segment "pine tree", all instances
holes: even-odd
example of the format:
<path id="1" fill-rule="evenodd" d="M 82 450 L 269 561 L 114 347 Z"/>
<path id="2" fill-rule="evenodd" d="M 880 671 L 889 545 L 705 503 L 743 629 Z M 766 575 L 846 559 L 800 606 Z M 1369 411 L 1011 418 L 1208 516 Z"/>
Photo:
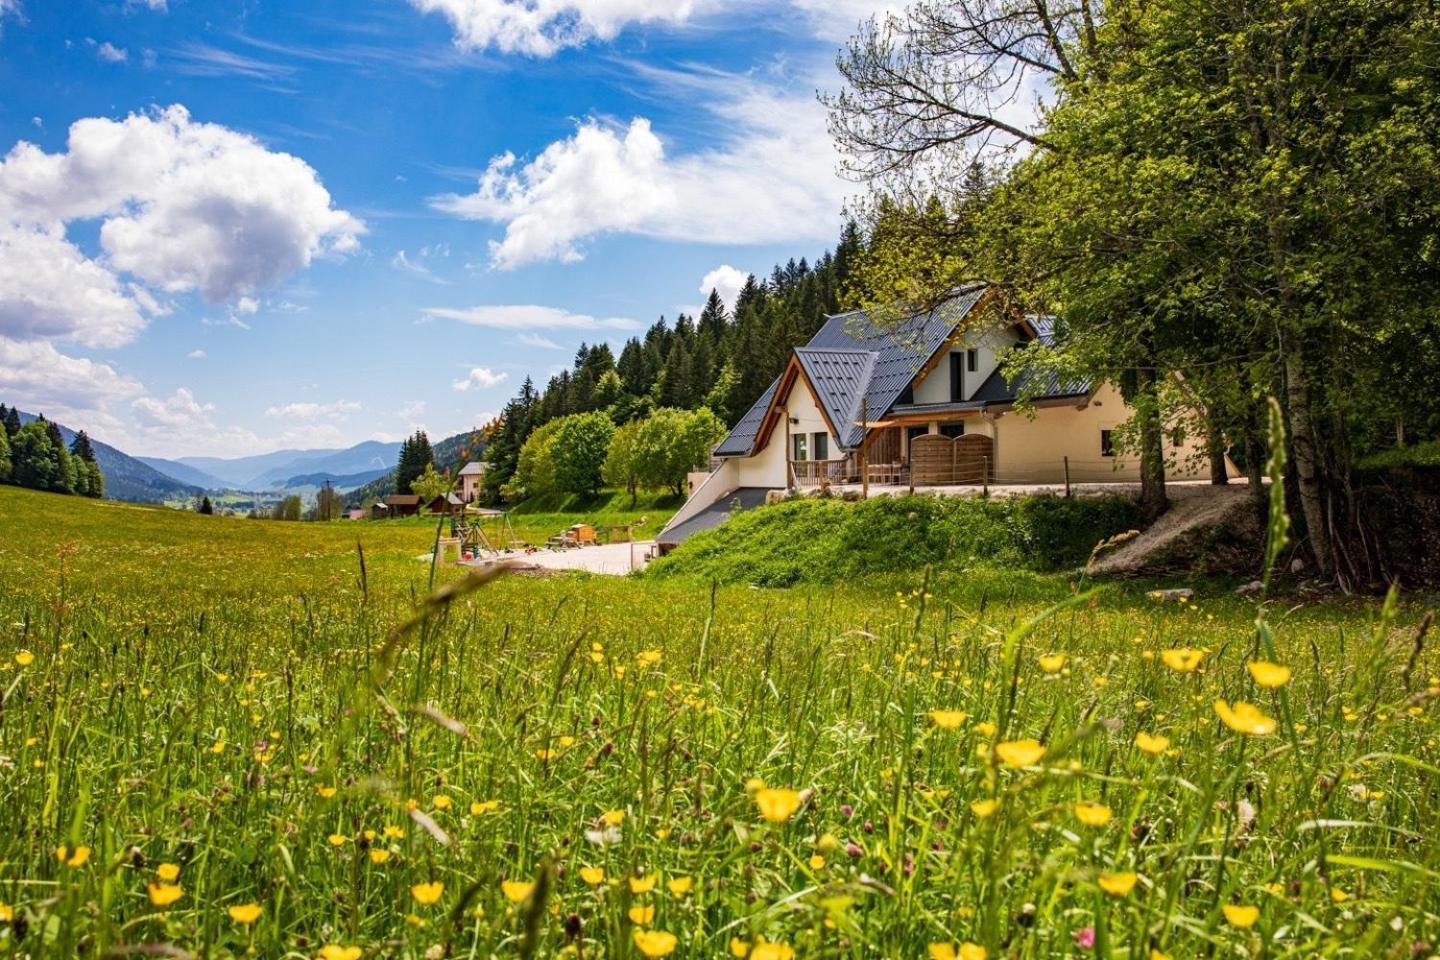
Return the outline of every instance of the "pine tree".
<path id="1" fill-rule="evenodd" d="M 12 462 L 9 437 L 7 431 L 0 425 L 0 482 L 8 482 L 12 474 Z M 0 418 L 1 423 L 4 418 Z"/>
<path id="2" fill-rule="evenodd" d="M 214 511 L 213 504 L 208 495 L 204 495 L 198 508 L 198 513 L 205 515 L 213 515 Z"/>
<path id="3" fill-rule="evenodd" d="M 51 490 L 58 474 L 59 462 L 45 425 L 42 421 L 36 421 L 22 427 L 13 440 L 11 453 L 13 482 L 21 486 L 41 490 Z"/>
<path id="4" fill-rule="evenodd" d="M 423 430 L 417 430 L 413 436 L 403 445 L 396 477 L 396 489 L 398 493 L 409 494 L 413 492 L 412 487 L 413 482 L 424 473 L 425 468 L 434 464 L 433 450 L 427 436 Z"/>
<path id="5" fill-rule="evenodd" d="M 4 429 L 7 434 L 12 441 L 22 426 L 20 418 L 18 408 L 12 407 L 3 415 L 3 421 Z"/>
<path id="6" fill-rule="evenodd" d="M 75 493 L 75 474 L 69 453 L 58 425 L 41 417 L 40 421 L 44 424 L 51 447 L 55 463 L 54 478 L 50 488 L 60 492 Z"/>

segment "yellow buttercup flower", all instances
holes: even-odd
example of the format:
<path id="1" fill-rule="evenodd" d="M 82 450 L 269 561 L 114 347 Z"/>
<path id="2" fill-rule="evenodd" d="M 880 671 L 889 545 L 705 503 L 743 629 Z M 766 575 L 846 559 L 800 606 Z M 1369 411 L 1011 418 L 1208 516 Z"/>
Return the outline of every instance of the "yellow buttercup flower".
<path id="1" fill-rule="evenodd" d="M 754 947 L 750 954 L 750 960 L 793 960 L 795 953 L 791 947 L 783 943 L 760 941 Z"/>
<path id="2" fill-rule="evenodd" d="M 1137 883 L 1137 875 L 1133 872 L 1121 872 L 1119 873 L 1101 873 L 1097 879 L 1097 883 L 1104 892 L 1115 897 L 1123 897 L 1128 895 Z"/>
<path id="3" fill-rule="evenodd" d="M 370 850 L 368 854 L 369 858 L 373 864 L 378 865 L 387 862 L 391 856 L 390 850 L 376 847 Z"/>
<path id="4" fill-rule="evenodd" d="M 183 889 L 178 885 L 160 882 L 152 882 L 147 885 L 148 895 L 151 903 L 157 907 L 166 907 L 177 901 L 183 894 Z"/>
<path id="5" fill-rule="evenodd" d="M 823 869 L 826 864 L 825 857 L 819 854 L 812 854 L 808 860 L 808 864 L 811 869 L 817 871 Z"/>
<path id="6" fill-rule="evenodd" d="M 159 880 L 169 883 L 175 881 L 178 877 L 180 873 L 180 867 L 172 863 L 162 863 L 157 868 L 156 873 Z"/>
<path id="7" fill-rule="evenodd" d="M 263 909 L 260 905 L 252 902 L 244 904 L 230 906 L 226 911 L 233 922 L 243 925 L 249 925 L 255 923 L 262 913 Z"/>
<path id="8" fill-rule="evenodd" d="M 652 891 L 657 883 L 658 875 L 651 874 L 643 877 L 633 877 L 629 878 L 629 886 L 632 894 L 643 894 Z"/>
<path id="9" fill-rule="evenodd" d="M 1060 672 L 1064 667 L 1067 661 L 1067 655 L 1056 653 L 1042 656 L 1038 658 L 1038 664 L 1043 671 L 1048 674 L 1054 674 Z"/>
<path id="10" fill-rule="evenodd" d="M 749 942 L 736 938 L 732 937 L 729 942 L 729 950 L 732 957 L 745 959 L 749 954 L 750 946 Z"/>
<path id="11" fill-rule="evenodd" d="M 496 810 L 500 805 L 498 800 L 488 800 L 490 801 L 476 802 L 471 803 L 470 810 L 471 815 L 478 816 Z"/>
<path id="12" fill-rule="evenodd" d="M 607 826 L 614 827 L 620 826 L 624 821 L 627 813 L 622 809 L 608 810 L 602 814 L 602 819 Z"/>
<path id="13" fill-rule="evenodd" d="M 1255 924 L 1259 917 L 1259 908 L 1252 905 L 1240 905 L 1226 904 L 1221 907 L 1227 922 L 1238 928 L 1249 929 Z"/>
<path id="14" fill-rule="evenodd" d="M 1162 651 L 1161 657 L 1165 665 L 1175 671 L 1185 673 L 1196 671 L 1206 654 L 1202 649 L 1188 648 L 1173 648 Z"/>
<path id="15" fill-rule="evenodd" d="M 1246 664 L 1252 677 L 1257 684 L 1263 687 L 1272 689 L 1281 687 L 1287 684 L 1291 678 L 1292 673 L 1289 667 L 1265 661 L 1253 661 Z"/>
<path id="16" fill-rule="evenodd" d="M 519 903 L 525 900 L 530 894 L 535 886 L 534 882 L 506 880 L 501 885 L 504 896 L 513 903 Z"/>
<path id="17" fill-rule="evenodd" d="M 344 946 L 337 944 L 326 944 L 320 948 L 318 955 L 319 960 L 359 960 L 363 955 L 362 949 L 357 946 Z"/>
<path id="18" fill-rule="evenodd" d="M 1076 817 L 1084 824 L 1091 827 L 1102 827 L 1112 819 L 1112 811 L 1110 807 L 1104 804 L 1093 802 L 1083 802 L 1074 805 L 1073 810 Z"/>
<path id="19" fill-rule="evenodd" d="M 327 842 L 331 845 L 337 847 L 344 845 L 347 841 L 347 837 L 341 834 L 332 834 L 327 837 Z"/>
<path id="20" fill-rule="evenodd" d="M 628 917 L 632 923 L 643 926 L 652 923 L 655 915 L 655 907 L 647 905 L 637 905 L 630 906 L 628 913 Z"/>
<path id="21" fill-rule="evenodd" d="M 30 650 L 19 650 L 14 655 L 14 660 L 17 665 L 23 668 L 28 666 L 34 662 L 35 656 Z"/>
<path id="22" fill-rule="evenodd" d="M 14 916 L 14 911 L 12 907 L 0 901 L 0 923 L 8 923 L 13 922 Z"/>
<path id="23" fill-rule="evenodd" d="M 1036 765 L 1046 754 L 1047 748 L 1034 739 L 1027 738 L 1022 740 L 1002 742 L 995 746 L 995 754 L 1004 765 L 1012 767 L 1022 767 Z"/>
<path id="24" fill-rule="evenodd" d="M 1330 896 L 1333 902 L 1338 903 L 1342 903 L 1351 899 L 1351 895 L 1344 890 L 1338 887 L 1332 887 L 1330 890 Z"/>
<path id="25" fill-rule="evenodd" d="M 993 737 L 998 731 L 996 725 L 988 721 L 983 721 L 976 724 L 974 728 L 977 735 L 983 737 Z"/>
<path id="26" fill-rule="evenodd" d="M 87 846 L 79 846 L 72 851 L 62 845 L 56 851 L 57 860 L 72 868 L 82 867 L 89 859 L 92 850 Z"/>
<path id="27" fill-rule="evenodd" d="M 333 798 L 338 790 L 335 787 L 331 786 L 322 785 L 317 787 L 317 792 L 319 796 L 326 799 Z"/>
<path id="28" fill-rule="evenodd" d="M 1159 735 L 1153 735 L 1142 731 L 1137 733 L 1134 742 L 1139 749 L 1147 754 L 1156 755 L 1163 753 L 1169 748 L 1171 742 L 1169 738 Z"/>
<path id="29" fill-rule="evenodd" d="M 1276 721 L 1266 715 L 1255 705 L 1238 701 L 1230 705 L 1222 700 L 1215 700 L 1214 710 L 1226 726 L 1235 731 L 1250 736 L 1266 736 L 1276 729 Z"/>
<path id="30" fill-rule="evenodd" d="M 987 950 L 982 946 L 972 942 L 965 942 L 960 945 L 958 952 L 958 960 L 986 960 L 987 956 Z"/>
<path id="31" fill-rule="evenodd" d="M 788 821 L 801 806 L 801 796 L 797 791 L 786 788 L 767 788 L 757 790 L 753 798 L 762 817 L 769 822 L 780 823 Z"/>
<path id="32" fill-rule="evenodd" d="M 634 944 L 646 958 L 659 958 L 667 956 L 675 950 L 677 943 L 677 939 L 673 934 L 663 931 L 640 930 L 636 929 L 633 934 Z"/>
<path id="33" fill-rule="evenodd" d="M 937 709 L 929 711 L 929 717 L 936 726 L 945 730 L 954 730 L 961 726 L 969 716 L 965 711 Z"/>
<path id="34" fill-rule="evenodd" d="M 929 943 L 927 950 L 929 960 L 956 960 L 957 956 L 957 952 L 955 946 L 950 943 Z"/>
<path id="35" fill-rule="evenodd" d="M 453 800 L 449 795 L 443 794 L 438 794 L 433 797 L 432 802 L 434 809 L 439 810 L 449 810 L 453 805 Z"/>
<path id="36" fill-rule="evenodd" d="M 993 815 L 998 807 L 999 803 L 997 799 L 989 798 L 974 800 L 970 805 L 971 810 L 978 819 L 986 819 Z"/>
<path id="37" fill-rule="evenodd" d="M 411 892 L 414 899 L 422 905 L 432 905 L 440 899 L 444 891 L 444 883 L 431 881 L 412 885 Z"/>
<path id="38" fill-rule="evenodd" d="M 592 886 L 596 886 L 604 882 L 605 876 L 604 868 L 592 866 L 587 866 L 579 868 L 579 875 L 583 882 Z"/>
<path id="39" fill-rule="evenodd" d="M 383 835 L 388 839 L 403 839 L 405 835 L 405 830 L 399 826 L 388 825 L 383 828 Z"/>
<path id="40" fill-rule="evenodd" d="M 689 894 L 693 887 L 693 878 L 688 876 L 682 877 L 674 877 L 667 881 L 667 888 L 672 895 L 676 897 L 683 897 Z"/>

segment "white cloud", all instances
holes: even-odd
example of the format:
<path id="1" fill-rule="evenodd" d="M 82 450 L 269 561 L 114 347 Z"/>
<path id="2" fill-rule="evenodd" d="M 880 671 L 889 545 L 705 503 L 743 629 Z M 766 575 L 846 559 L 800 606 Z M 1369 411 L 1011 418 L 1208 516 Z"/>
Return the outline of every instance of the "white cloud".
<path id="1" fill-rule="evenodd" d="M 110 408 L 116 404 L 135 398 L 146 391 L 137 379 L 118 372 L 106 364 L 60 354 L 51 343 L 17 341 L 0 335 L 0 395 L 28 412 L 41 413 L 76 429 L 117 429 L 120 423 Z"/>
<path id="2" fill-rule="evenodd" d="M 273 285 L 327 252 L 347 253 L 357 247 L 365 225 L 347 212 L 336 208 L 312 168 L 297 157 L 269 150 L 251 137 L 219 125 L 193 122 L 184 107 L 175 106 L 118 120 L 86 118 L 71 125 L 66 153 L 48 154 L 29 142 L 20 141 L 0 163 L 0 217 L 19 223 L 46 224 L 101 219 L 100 242 L 109 266 L 170 292 L 197 290 L 210 302 L 232 301 Z"/>
<path id="3" fill-rule="evenodd" d="M 265 417 L 282 418 L 307 422 L 330 420 L 343 420 L 350 414 L 359 412 L 362 408 L 360 402 L 348 401 L 336 401 L 331 403 L 297 402 L 269 407 L 265 412 Z"/>
<path id="4" fill-rule="evenodd" d="M 525 333 L 521 333 L 515 338 L 520 344 L 541 349 L 554 350 L 558 350 L 562 349 L 560 345 L 551 339 L 537 334 Z"/>
<path id="5" fill-rule="evenodd" d="M 699 292 L 707 297 L 712 290 L 717 291 L 722 300 L 728 308 L 733 308 L 736 298 L 748 279 L 749 274 L 726 263 L 707 273 L 700 283 Z"/>
<path id="6" fill-rule="evenodd" d="M 275 448 L 276 441 L 262 437 L 247 428 L 221 425 L 215 421 L 215 404 L 198 400 L 189 388 L 181 387 L 168 397 L 144 396 L 130 404 L 134 431 L 120 430 L 113 441 L 129 452 L 160 451 L 160 455 L 241 455 Z"/>
<path id="7" fill-rule="evenodd" d="M 630 24 L 653 22 L 684 23 L 694 7 L 692 0 L 524 0 L 411 0 L 412 5 L 424 13 L 440 13 L 451 22 L 457 46 L 469 50 L 496 49 L 506 53 L 521 53 L 534 56 L 549 56 L 564 48 L 578 46 L 592 40 L 611 40 Z"/>
<path id="8" fill-rule="evenodd" d="M 508 373 L 494 373 L 488 368 L 478 367 L 471 369 L 466 377 L 460 380 L 453 382 L 452 386 L 456 391 L 465 392 L 474 389 L 486 389 L 495 387 L 505 382 L 508 378 Z"/>
<path id="9" fill-rule="evenodd" d="M 234 309 L 235 313 L 239 315 L 252 316 L 258 312 L 260 304 L 258 300 L 254 297 L 242 296 L 235 302 Z"/>
<path id="10" fill-rule="evenodd" d="M 589 315 L 572 313 L 558 308 L 536 305 L 495 305 L 474 307 L 468 309 L 430 308 L 423 311 L 427 318 L 454 320 L 471 325 L 498 329 L 521 330 L 549 329 L 608 330 L 635 330 L 640 326 L 636 321 L 623 318 L 598 319 Z"/>
<path id="11" fill-rule="evenodd" d="M 491 244 L 491 267 L 506 269 L 541 260 L 581 260 L 584 241 L 606 233 L 630 233 L 683 242 L 754 244 L 830 239 L 850 188 L 835 172 L 838 158 L 826 127 L 825 111 L 811 96 L 759 83 L 750 78 L 661 71 L 637 67 L 638 72 L 698 99 L 728 135 L 716 146 L 684 152 L 666 144 L 645 117 L 636 117 L 623 127 L 594 118 L 582 121 L 573 136 L 550 144 L 531 160 L 523 162 L 510 152 L 492 158 L 472 194 L 436 196 L 431 201 L 433 207 L 460 217 L 504 224 L 504 238 Z"/>
<path id="12" fill-rule="evenodd" d="M 792 4 L 807 16 L 817 36 L 834 41 L 845 41 L 854 34 L 859 23 L 873 16 L 882 17 L 888 13 L 899 13 L 905 8 L 905 2 L 886 3 L 875 0 L 791 0 Z"/>
<path id="13" fill-rule="evenodd" d="M 99 44 L 96 49 L 96 53 L 99 59 L 106 62 L 113 63 L 122 63 L 128 60 L 128 51 L 123 48 L 116 47 L 111 43 L 107 41 Z"/>
<path id="14" fill-rule="evenodd" d="M 430 248 L 424 248 L 417 255 L 418 259 L 410 259 L 405 250 L 399 250 L 394 256 L 391 261 L 392 266 L 413 274 L 431 282 L 447 286 L 450 282 L 438 276 L 421 261 L 427 256 L 426 251 Z"/>
<path id="15" fill-rule="evenodd" d="M 407 421 L 414 420 L 424 415 L 427 409 L 427 402 L 419 399 L 405 404 L 394 414 L 398 419 Z"/>
<path id="16" fill-rule="evenodd" d="M 208 355 L 205 350 L 196 348 L 187 354 L 187 359 L 194 360 L 199 360 L 206 359 Z"/>
<path id="17" fill-rule="evenodd" d="M 11 223 L 0 217 L 0 336 L 21 340 L 70 340 L 97 347 L 114 347 L 131 341 L 146 324 L 140 301 L 127 293 L 114 273 L 87 257 L 64 237 L 64 228 L 57 224 L 36 225 Z"/>

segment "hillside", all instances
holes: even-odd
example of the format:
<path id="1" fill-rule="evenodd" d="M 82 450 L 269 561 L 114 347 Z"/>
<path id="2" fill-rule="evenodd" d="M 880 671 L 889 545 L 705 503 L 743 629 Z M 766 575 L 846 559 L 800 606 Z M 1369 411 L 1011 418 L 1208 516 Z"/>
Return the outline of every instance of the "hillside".
<path id="1" fill-rule="evenodd" d="M 457 469 L 467 461 L 483 459 L 484 442 L 478 439 L 478 431 L 469 431 L 449 437 L 434 444 L 433 449 L 437 470 Z M 350 507 L 359 507 L 370 501 L 382 499 L 394 492 L 394 470 L 398 456 L 398 444 L 396 455 L 391 457 L 386 472 L 372 480 L 345 493 L 345 506 Z"/>
<path id="2" fill-rule="evenodd" d="M 284 486 L 289 478 L 308 475 L 328 475 L 333 479 L 386 469 L 393 466 L 399 451 L 399 444 L 379 441 L 365 441 L 345 449 L 288 449 L 239 458 L 199 457 L 181 457 L 176 460 L 182 467 L 202 472 L 218 480 L 217 486 L 245 490 L 268 489 Z"/>
<path id="3" fill-rule="evenodd" d="M 139 461 L 168 476 L 182 483 L 210 490 L 225 489 L 230 485 L 214 475 L 179 461 L 153 457 L 135 457 Z"/>
<path id="4" fill-rule="evenodd" d="M 158 503 L 168 500 L 192 497 L 200 492 L 199 487 L 182 481 L 159 471 L 140 459 L 128 455 L 116 448 L 91 437 L 97 463 L 105 477 L 105 496 L 110 499 L 141 503 Z M 73 441 L 76 432 L 56 421 L 67 444 Z M 20 418 L 25 424 L 38 419 L 36 415 L 20 411 Z"/>

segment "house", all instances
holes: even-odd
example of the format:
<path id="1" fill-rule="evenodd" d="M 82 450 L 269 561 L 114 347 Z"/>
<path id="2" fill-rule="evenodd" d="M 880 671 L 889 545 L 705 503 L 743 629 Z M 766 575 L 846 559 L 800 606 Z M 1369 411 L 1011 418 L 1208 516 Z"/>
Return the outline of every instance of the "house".
<path id="1" fill-rule="evenodd" d="M 936 310 L 896 323 L 879 324 L 863 311 L 831 316 L 807 345 L 794 349 L 783 372 L 714 450 L 719 463 L 658 537 L 664 545 L 724 519 L 726 505 L 763 503 L 765 492 L 851 484 L 917 488 L 989 484 L 1058 484 L 1067 482 L 1139 482 L 1139 458 L 1117 457 L 1112 435 L 1133 413 L 1113 385 L 1026 371 L 1011 381 L 999 369 L 1007 352 L 1054 336 L 1051 320 L 1009 314 L 994 295 L 981 288 L 964 293 Z M 1171 477 L 1206 476 L 1209 472 L 1198 443 L 1176 434 Z M 1015 411 L 1022 395 L 1031 399 L 1031 413 Z"/>
<path id="2" fill-rule="evenodd" d="M 465 512 L 466 504 L 459 494 L 451 492 L 435 498 L 427 504 L 428 511 L 433 515 L 439 515 L 462 516 Z"/>
<path id="3" fill-rule="evenodd" d="M 465 503 L 474 503 L 479 496 L 481 488 L 488 465 L 484 462 L 470 461 L 461 468 L 458 474 L 461 486 L 459 494 Z"/>
<path id="4" fill-rule="evenodd" d="M 346 513 L 347 518 L 352 521 L 359 521 L 366 518 L 366 510 L 356 508 L 348 510 Z"/>
<path id="5" fill-rule="evenodd" d="M 408 494 L 402 495 L 397 494 L 386 497 L 384 503 L 386 510 L 385 516 L 391 517 L 412 516 L 418 515 L 421 509 L 422 501 L 418 495 Z"/>

